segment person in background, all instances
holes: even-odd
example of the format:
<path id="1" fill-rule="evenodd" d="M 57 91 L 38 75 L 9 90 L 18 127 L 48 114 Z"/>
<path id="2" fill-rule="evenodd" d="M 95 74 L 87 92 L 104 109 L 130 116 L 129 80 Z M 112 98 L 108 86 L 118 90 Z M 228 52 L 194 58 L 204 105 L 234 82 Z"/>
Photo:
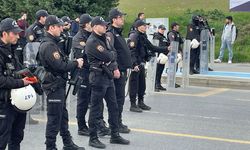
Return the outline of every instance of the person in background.
<path id="1" fill-rule="evenodd" d="M 141 13 L 138 13 L 137 17 L 132 25 L 130 29 L 130 31 L 132 31 L 136 30 L 135 23 L 136 21 L 141 20 L 145 20 L 145 13 L 143 12 L 139 12 Z"/>
<path id="2" fill-rule="evenodd" d="M 18 19 L 17 23 L 18 25 L 23 31 L 22 30 L 19 34 L 20 39 L 19 37 L 18 44 L 19 46 L 15 51 L 21 63 L 23 63 L 23 49 L 27 43 L 26 39 L 25 34 L 26 29 L 30 26 L 29 25 L 27 21 L 27 13 L 23 12 L 21 13 L 21 17 L 22 18 Z"/>
<path id="3" fill-rule="evenodd" d="M 233 21 L 233 17 L 231 16 L 227 16 L 225 22 L 227 23 L 224 26 L 224 27 L 221 38 L 222 44 L 221 43 L 220 53 L 218 59 L 217 59 L 213 62 L 217 63 L 221 63 L 224 55 L 224 51 L 226 47 L 227 48 L 229 52 L 229 56 L 228 63 L 230 64 L 232 63 L 233 55 L 233 45 L 236 39 L 236 27 Z"/>
<path id="4" fill-rule="evenodd" d="M 77 33 L 79 29 L 79 23 L 80 19 L 78 16 L 73 22 L 72 20 L 71 29 L 71 36 L 75 36 Z"/>

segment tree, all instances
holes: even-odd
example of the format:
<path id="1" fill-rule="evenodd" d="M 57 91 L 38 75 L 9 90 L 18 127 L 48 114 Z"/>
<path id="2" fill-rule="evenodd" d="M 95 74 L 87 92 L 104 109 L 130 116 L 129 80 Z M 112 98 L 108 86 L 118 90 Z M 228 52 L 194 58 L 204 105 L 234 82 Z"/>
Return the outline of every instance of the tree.
<path id="1" fill-rule="evenodd" d="M 33 21 L 35 20 L 34 15 L 36 11 L 40 9 L 44 9 L 46 10 L 51 14 L 57 15 L 59 17 L 66 15 L 72 18 L 74 18 L 84 13 L 88 13 L 93 16 L 98 16 L 96 15 L 102 16 L 104 17 L 108 15 L 108 11 L 113 7 L 115 7 L 119 4 L 118 1 L 120 0 L 104 0 L 106 1 L 100 0 L 0 0 L 0 19 L 3 19 L 7 17 L 11 17 L 15 19 L 19 19 L 21 11 L 22 12 L 27 12 L 28 14 L 28 20 Z"/>

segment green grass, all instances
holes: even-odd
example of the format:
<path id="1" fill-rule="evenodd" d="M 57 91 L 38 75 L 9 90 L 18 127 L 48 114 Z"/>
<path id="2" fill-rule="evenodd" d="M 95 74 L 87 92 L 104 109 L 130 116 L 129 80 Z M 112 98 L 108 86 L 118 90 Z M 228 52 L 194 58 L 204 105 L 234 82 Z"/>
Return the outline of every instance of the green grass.
<path id="1" fill-rule="evenodd" d="M 126 18 L 125 30 L 124 35 L 127 35 L 130 27 L 139 12 L 144 12 L 147 18 L 153 18 L 168 17 L 172 23 L 174 21 L 181 24 L 181 33 L 185 38 L 186 32 L 186 27 L 190 21 L 192 14 L 187 12 L 198 10 L 199 13 L 204 13 L 208 17 L 210 26 L 216 29 L 216 57 L 218 56 L 220 45 L 221 44 L 220 39 L 223 26 L 224 22 L 224 16 L 231 15 L 234 17 L 234 21 L 236 25 L 239 30 L 238 38 L 234 46 L 234 62 L 250 62 L 250 13 L 234 12 L 229 12 L 229 0 L 183 0 L 120 0 L 119 8 L 128 14 Z M 228 56 L 226 50 L 224 58 L 224 61 L 227 61 Z M 211 12 L 215 12 L 214 16 Z M 216 8 L 219 12 L 215 11 Z"/>

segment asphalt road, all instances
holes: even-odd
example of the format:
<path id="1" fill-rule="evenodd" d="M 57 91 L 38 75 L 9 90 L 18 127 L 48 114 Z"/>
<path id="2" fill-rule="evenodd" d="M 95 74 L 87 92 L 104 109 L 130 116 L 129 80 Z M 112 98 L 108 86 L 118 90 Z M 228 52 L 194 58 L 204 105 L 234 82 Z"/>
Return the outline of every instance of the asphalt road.
<path id="1" fill-rule="evenodd" d="M 188 89 L 173 89 L 168 91 L 146 96 L 145 102 L 152 107 L 151 111 L 140 113 L 134 113 L 129 111 L 129 98 L 126 102 L 124 112 L 124 121 L 133 131 L 129 134 L 121 134 L 132 142 L 129 146 L 115 145 L 109 143 L 109 137 L 100 138 L 107 146 L 106 150 L 192 150 L 250 150 L 250 92 L 245 90 L 218 89 L 212 88 L 191 87 Z M 21 149 L 26 150 L 44 150 L 46 116 L 46 112 L 42 112 L 38 114 L 32 116 L 40 121 L 39 125 L 26 125 L 24 142 L 22 142 Z M 88 150 L 95 149 L 88 146 L 88 137 L 80 136 L 77 135 L 77 128 L 75 116 L 75 111 L 76 99 L 72 96 L 69 103 L 70 121 L 70 130 L 75 142 L 79 145 L 84 147 Z M 60 150 L 62 147 L 62 141 L 60 136 L 58 135 L 57 145 Z M 105 110 L 105 118 L 107 118 L 107 110 Z"/>

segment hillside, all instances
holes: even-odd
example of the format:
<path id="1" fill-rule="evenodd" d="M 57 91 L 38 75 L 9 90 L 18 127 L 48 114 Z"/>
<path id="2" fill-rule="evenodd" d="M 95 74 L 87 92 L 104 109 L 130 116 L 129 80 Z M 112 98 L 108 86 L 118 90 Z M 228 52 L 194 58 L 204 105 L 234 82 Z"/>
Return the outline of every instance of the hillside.
<path id="1" fill-rule="evenodd" d="M 207 1 L 201 0 L 170 0 L 120 0 L 120 5 L 118 6 L 120 9 L 128 14 L 126 18 L 125 35 L 127 35 L 129 28 L 139 12 L 144 12 L 147 18 L 151 18 L 164 17 L 168 17 L 171 22 L 175 21 L 181 24 L 181 33 L 185 38 L 186 32 L 186 26 L 190 21 L 193 12 L 196 12 L 198 14 L 204 14 L 208 18 L 210 26 L 216 28 L 216 57 L 218 56 L 218 52 L 220 47 L 220 41 L 221 31 L 223 27 L 224 21 L 224 17 L 228 15 L 232 15 L 234 17 L 234 21 L 237 26 L 239 33 L 238 38 L 234 47 L 234 62 L 250 62 L 250 12 L 244 12 L 246 13 L 238 12 L 229 12 L 229 0 L 205 0 Z M 226 56 L 224 61 L 227 61 L 227 52 L 225 52 Z"/>

